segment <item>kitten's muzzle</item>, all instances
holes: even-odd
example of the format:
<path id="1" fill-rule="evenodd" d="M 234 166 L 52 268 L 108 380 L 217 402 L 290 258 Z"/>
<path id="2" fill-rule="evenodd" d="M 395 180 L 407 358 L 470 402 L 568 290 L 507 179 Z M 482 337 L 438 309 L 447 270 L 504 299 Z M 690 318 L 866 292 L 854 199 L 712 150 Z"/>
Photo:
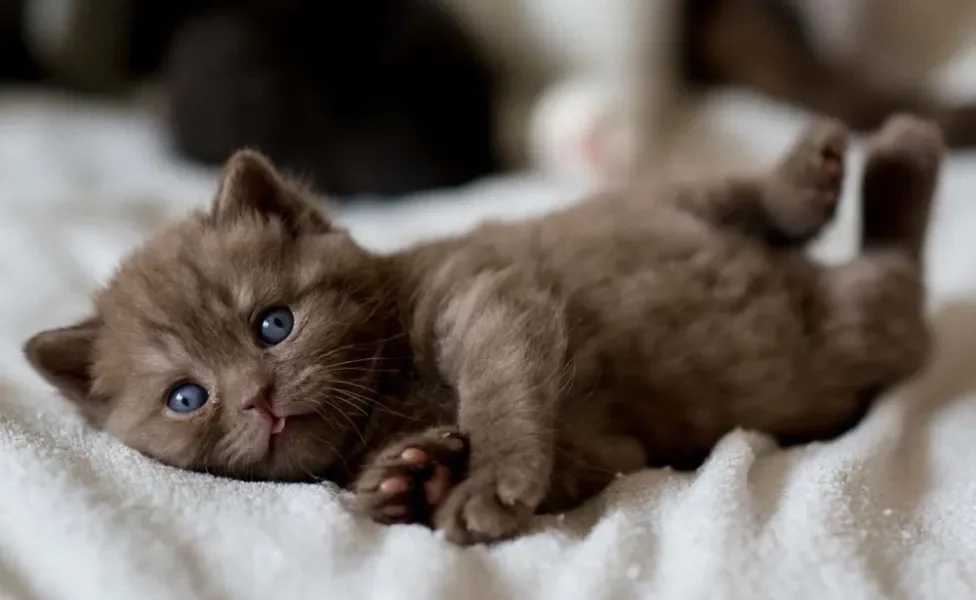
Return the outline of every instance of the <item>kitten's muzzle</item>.
<path id="1" fill-rule="evenodd" d="M 284 429 L 287 419 L 287 415 L 282 414 L 278 408 L 274 406 L 274 396 L 272 386 L 265 386 L 245 402 L 242 406 L 242 410 L 247 411 L 256 411 L 270 423 L 270 434 L 275 435 L 281 433 Z"/>

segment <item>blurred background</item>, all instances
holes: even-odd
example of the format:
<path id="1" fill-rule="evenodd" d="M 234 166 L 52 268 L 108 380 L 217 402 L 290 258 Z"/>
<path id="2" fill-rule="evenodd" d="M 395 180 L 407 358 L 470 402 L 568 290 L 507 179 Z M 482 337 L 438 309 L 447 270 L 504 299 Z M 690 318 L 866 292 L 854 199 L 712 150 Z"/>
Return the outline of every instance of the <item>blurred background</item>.
<path id="1" fill-rule="evenodd" d="M 458 232 L 488 217 L 514 218 L 537 214 L 579 199 L 592 188 L 659 170 L 697 175 L 762 166 L 781 152 L 813 114 L 835 115 L 860 132 L 872 129 L 893 112 L 912 110 L 940 121 L 953 150 L 942 193 L 942 220 L 936 242 L 948 258 L 934 258 L 933 280 L 959 287 L 970 269 L 976 279 L 976 247 L 964 252 L 976 216 L 965 199 L 976 193 L 976 52 L 976 2 L 961 0 L 456 0 L 0 0 L 0 303 L 18 317 L 0 322 L 0 364 L 23 375 L 18 346 L 29 333 L 82 314 L 90 291 L 109 275 L 122 254 L 162 223 L 210 201 L 221 162 L 244 145 L 265 151 L 281 168 L 316 185 L 361 243 L 385 252 L 433 235 Z M 843 257 L 854 248 L 857 206 L 847 201 L 838 224 L 817 247 L 825 257 Z M 855 148 L 850 186 L 855 190 L 858 155 Z"/>
<path id="2" fill-rule="evenodd" d="M 860 131 L 872 129 L 893 112 L 911 110 L 940 120 L 954 149 L 976 147 L 976 105 L 967 96 L 940 88 L 939 75 L 972 44 L 976 4 L 966 0 L 606 0 L 363 0 L 348 3 L 289 0 L 1 0 L 0 5 L 0 79 L 6 88 L 41 88 L 81 107 L 114 103 L 152 118 L 171 158 L 196 166 L 217 167 L 236 149 L 251 145 L 333 197 L 392 196 L 461 185 L 504 172 L 533 170 L 565 180 L 600 184 L 666 164 L 697 124 L 702 100 L 730 90 L 747 90 L 789 107 L 839 117 Z M 715 161 L 727 148 L 711 149 Z"/>

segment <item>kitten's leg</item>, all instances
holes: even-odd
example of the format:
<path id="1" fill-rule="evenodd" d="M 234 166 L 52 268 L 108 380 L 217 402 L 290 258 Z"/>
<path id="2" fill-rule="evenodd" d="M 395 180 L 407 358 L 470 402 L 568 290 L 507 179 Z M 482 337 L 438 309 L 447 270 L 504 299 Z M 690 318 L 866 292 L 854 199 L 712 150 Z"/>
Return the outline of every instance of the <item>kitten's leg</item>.
<path id="1" fill-rule="evenodd" d="M 863 181 L 863 255 L 847 265 L 826 271 L 823 279 L 826 309 L 822 333 L 827 355 L 836 357 L 827 368 L 832 372 L 831 378 L 867 390 L 882 390 L 911 376 L 923 366 L 929 350 L 929 335 L 924 314 L 924 290 L 922 254 L 944 143 L 939 129 L 935 124 L 911 117 L 898 116 L 891 119 L 871 141 Z"/>
<path id="2" fill-rule="evenodd" d="M 718 226 L 736 229 L 776 246 L 799 247 L 816 236 L 835 214 L 843 182 L 848 129 L 838 121 L 825 119 L 815 122 L 806 129 L 778 165 L 767 175 L 748 178 L 731 178 L 707 183 L 693 182 L 682 186 L 675 192 L 674 201 L 682 208 Z"/>
<path id="3" fill-rule="evenodd" d="M 437 328 L 442 332 L 440 366 L 459 393 L 458 424 L 471 443 L 468 477 L 455 487 L 433 517 L 436 526 L 452 541 L 463 544 L 497 541 L 519 534 L 547 495 L 555 457 L 556 417 L 565 375 L 566 337 L 562 306 L 546 290 L 540 289 L 533 275 L 507 271 L 479 275 L 464 292 L 456 295 L 441 316 Z"/>
<path id="4" fill-rule="evenodd" d="M 945 152 L 945 146 L 940 128 L 933 122 L 906 115 L 898 115 L 888 120 L 884 127 L 871 141 L 866 162 L 862 190 L 864 208 L 862 245 L 866 254 L 892 252 L 906 255 L 920 268 L 941 161 Z"/>
<path id="5" fill-rule="evenodd" d="M 462 480 L 467 470 L 468 446 L 466 438 L 453 426 L 431 428 L 421 433 L 407 436 L 389 444 L 370 459 L 360 473 L 353 487 L 359 506 L 376 521 L 383 523 L 420 523 L 429 524 L 434 510 L 446 497 L 452 485 Z"/>

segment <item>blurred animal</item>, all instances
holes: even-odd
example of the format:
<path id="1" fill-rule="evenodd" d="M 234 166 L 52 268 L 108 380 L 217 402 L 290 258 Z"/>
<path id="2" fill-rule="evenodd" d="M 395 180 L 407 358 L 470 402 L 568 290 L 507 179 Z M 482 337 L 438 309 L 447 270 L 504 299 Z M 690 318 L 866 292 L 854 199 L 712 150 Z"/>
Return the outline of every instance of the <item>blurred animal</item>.
<path id="1" fill-rule="evenodd" d="M 929 84 L 935 68 L 945 63 L 968 40 L 976 4 L 965 0 L 833 0 L 608 0 L 599 3 L 582 0 L 500 0 L 491 4 L 474 0 L 438 0 L 453 9 L 486 50 L 501 77 L 498 85 L 499 137 L 507 163 L 544 165 L 547 170 L 605 180 L 652 169 L 669 151 L 676 128 L 684 125 L 678 114 L 696 94 L 722 87 L 744 87 L 819 114 L 828 114 L 861 131 L 870 131 L 895 112 L 906 111 L 930 116 L 941 125 L 951 148 L 976 146 L 976 104 L 954 106 L 934 96 Z"/>
<path id="2" fill-rule="evenodd" d="M 968 0 L 439 0 L 362 0 L 344 3 L 309 0 L 63 0 L 55 11 L 47 0 L 15 0 L 25 6 L 29 45 L 53 73 L 84 88 L 107 89 L 159 71 L 168 91 L 168 124 L 176 150 L 195 160 L 217 165 L 242 146 L 258 147 L 286 169 L 310 177 L 320 189 L 335 194 L 379 193 L 387 195 L 462 183 L 502 169 L 535 168 L 558 175 L 606 181 L 631 176 L 663 163 L 683 122 L 677 114 L 701 92 L 728 86 L 746 87 L 812 111 L 836 116 L 857 130 L 871 130 L 896 110 L 928 115 L 942 125 L 950 148 L 976 145 L 976 109 L 971 105 L 951 106 L 931 94 L 929 78 L 967 39 L 976 5 Z"/>
<path id="3" fill-rule="evenodd" d="M 172 40 L 164 75 L 169 99 L 169 122 L 176 145 L 186 155 L 217 165 L 242 146 L 257 148 L 293 172 L 306 175 L 321 189 L 333 195 L 370 194 L 394 195 L 415 190 L 462 184 L 499 169 L 492 146 L 492 80 L 476 48 L 443 11 L 425 1 L 369 0 L 322 2 L 315 0 L 254 0 L 193 16 L 182 23 Z"/>
<path id="4" fill-rule="evenodd" d="M 42 0 L 28 0 L 28 44 L 54 78 L 82 89 L 115 93 L 145 78 L 158 76 L 163 85 L 165 118 L 176 151 L 194 160 L 217 166 L 245 145 L 263 151 L 289 172 L 309 179 L 321 190 L 336 196 L 359 194 L 393 195 L 420 189 L 457 185 L 499 170 L 493 146 L 492 77 L 473 43 L 438 5 L 424 0 L 357 0 L 351 3 L 310 0 L 67 0 L 55 8 Z"/>

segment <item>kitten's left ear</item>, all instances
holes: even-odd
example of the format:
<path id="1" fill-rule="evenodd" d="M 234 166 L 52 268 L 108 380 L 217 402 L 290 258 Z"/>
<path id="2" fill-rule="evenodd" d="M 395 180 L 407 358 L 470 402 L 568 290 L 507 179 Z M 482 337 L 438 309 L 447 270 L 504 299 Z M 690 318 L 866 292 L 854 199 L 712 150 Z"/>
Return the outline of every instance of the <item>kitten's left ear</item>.
<path id="1" fill-rule="evenodd" d="M 42 332 L 35 335 L 26 342 L 23 349 L 27 359 L 43 378 L 58 389 L 65 397 L 75 403 L 89 420 L 97 426 L 103 416 L 105 403 L 92 394 L 92 379 L 91 370 L 95 339 L 100 323 L 97 318 L 89 318 L 74 325 Z"/>
<path id="2" fill-rule="evenodd" d="M 327 233 L 333 229 L 329 219 L 319 206 L 307 197 L 298 186 L 282 177 L 267 158 L 254 150 L 240 150 L 231 157 L 225 166 L 211 213 L 214 222 L 218 227 L 257 217 L 261 219 L 278 218 L 294 236 Z"/>

